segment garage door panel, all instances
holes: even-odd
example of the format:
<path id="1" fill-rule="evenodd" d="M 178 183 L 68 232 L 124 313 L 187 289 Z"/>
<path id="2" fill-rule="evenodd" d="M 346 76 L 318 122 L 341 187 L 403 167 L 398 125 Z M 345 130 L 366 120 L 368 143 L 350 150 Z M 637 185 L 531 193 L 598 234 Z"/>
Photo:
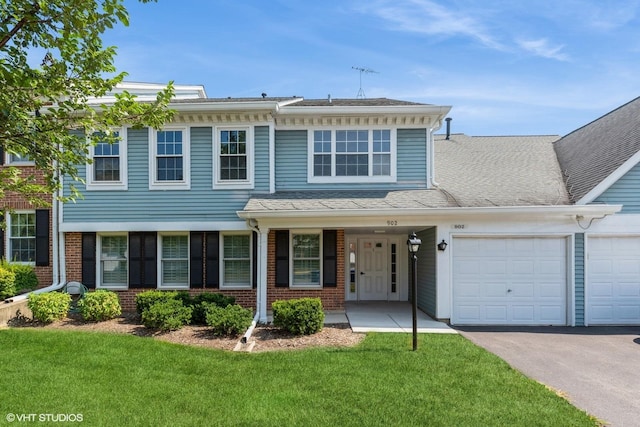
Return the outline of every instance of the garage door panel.
<path id="1" fill-rule="evenodd" d="M 565 325 L 567 321 L 566 316 L 566 273 L 567 269 L 566 256 L 566 238 L 509 238 L 460 238 L 454 238 L 453 253 L 453 305 L 452 322 L 459 324 L 518 324 L 527 325 L 544 324 Z M 478 268 L 472 274 L 469 264 Z"/>
<path id="2" fill-rule="evenodd" d="M 598 236 L 588 238 L 587 242 L 588 254 L 587 260 L 586 295 L 586 319 L 588 324 L 614 325 L 619 324 L 640 324 L 640 236 Z"/>

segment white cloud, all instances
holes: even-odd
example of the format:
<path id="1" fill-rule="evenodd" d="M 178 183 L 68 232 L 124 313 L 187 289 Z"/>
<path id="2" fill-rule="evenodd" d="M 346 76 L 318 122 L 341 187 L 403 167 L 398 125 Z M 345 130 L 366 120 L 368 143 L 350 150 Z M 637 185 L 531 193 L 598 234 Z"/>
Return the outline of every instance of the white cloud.
<path id="1" fill-rule="evenodd" d="M 517 43 L 521 48 L 537 56 L 550 59 L 555 59 L 561 61 L 566 61 L 570 59 L 565 53 L 561 52 L 565 45 L 552 46 L 546 38 L 542 38 L 535 40 L 518 40 Z"/>

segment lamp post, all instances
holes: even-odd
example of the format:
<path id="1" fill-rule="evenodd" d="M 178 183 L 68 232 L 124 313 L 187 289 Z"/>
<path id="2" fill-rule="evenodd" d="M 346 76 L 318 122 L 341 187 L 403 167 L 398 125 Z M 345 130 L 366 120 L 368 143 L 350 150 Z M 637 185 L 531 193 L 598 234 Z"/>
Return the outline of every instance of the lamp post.
<path id="1" fill-rule="evenodd" d="M 417 253 L 422 242 L 413 231 L 407 242 L 408 249 L 412 259 L 412 309 L 413 331 L 413 351 L 417 351 Z"/>

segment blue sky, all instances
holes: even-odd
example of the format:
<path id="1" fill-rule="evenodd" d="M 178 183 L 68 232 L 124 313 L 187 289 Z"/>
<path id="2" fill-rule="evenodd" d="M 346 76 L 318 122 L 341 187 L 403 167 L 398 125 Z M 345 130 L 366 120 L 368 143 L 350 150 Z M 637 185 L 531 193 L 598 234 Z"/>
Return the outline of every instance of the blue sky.
<path id="1" fill-rule="evenodd" d="M 163 0 L 147 4 L 125 0 L 130 14 L 130 27 L 121 26 L 107 33 L 104 43 L 118 47 L 117 69 L 130 73 L 126 80 L 165 83 L 172 79 L 178 84 L 203 84 L 209 97 L 255 97 L 265 92 L 270 96 L 302 96 L 306 98 L 355 98 L 358 92 L 360 72 L 351 67 L 363 67 L 377 72 L 362 74 L 362 87 L 367 98 L 382 97 L 451 106 L 452 131 L 475 135 L 555 134 L 564 135 L 640 95 L 640 0 L 401 0 L 239 0 L 233 1 Z"/>

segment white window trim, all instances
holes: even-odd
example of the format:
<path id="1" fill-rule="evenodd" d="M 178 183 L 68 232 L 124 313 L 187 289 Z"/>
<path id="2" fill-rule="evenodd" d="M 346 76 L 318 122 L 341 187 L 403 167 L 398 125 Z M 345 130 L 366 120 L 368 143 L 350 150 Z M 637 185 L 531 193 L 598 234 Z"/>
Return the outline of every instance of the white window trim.
<path id="1" fill-rule="evenodd" d="M 158 233 L 157 238 L 157 289 L 180 290 L 190 289 L 190 271 L 191 267 L 190 238 L 190 234 L 187 232 L 167 232 L 163 233 Z M 186 236 L 187 238 L 187 277 L 187 284 L 163 284 L 162 267 L 162 244 L 164 236 Z"/>
<path id="2" fill-rule="evenodd" d="M 191 185 L 190 176 L 191 157 L 190 154 L 190 129 L 186 126 L 166 126 L 159 131 L 174 131 L 179 130 L 183 132 L 183 150 L 182 154 L 183 160 L 183 180 L 179 181 L 157 181 L 157 136 L 158 132 L 154 129 L 149 128 L 149 190 L 189 190 Z"/>
<path id="3" fill-rule="evenodd" d="M 92 143 L 89 147 L 89 155 L 92 160 L 92 163 L 86 165 L 86 189 L 90 191 L 127 190 L 128 188 L 128 180 L 127 133 L 127 128 L 121 128 L 112 130 L 118 132 L 120 137 L 119 145 L 120 175 L 120 180 L 116 181 L 94 181 L 94 166 L 93 161 L 95 154 L 95 148 Z"/>
<path id="4" fill-rule="evenodd" d="M 308 139 L 308 154 L 307 179 L 309 183 L 393 183 L 397 181 L 397 128 L 385 126 L 375 127 L 350 126 L 337 128 L 321 127 L 308 129 L 307 133 Z M 336 176 L 336 130 L 367 130 L 370 146 L 368 154 L 369 158 L 369 176 Z M 374 130 L 390 130 L 390 176 L 373 176 L 373 153 L 372 149 L 373 133 Z M 326 131 L 331 130 L 331 160 L 332 176 L 314 176 L 314 131 Z"/>
<path id="5" fill-rule="evenodd" d="M 128 233 L 101 233 L 97 234 L 96 249 L 96 289 L 121 290 L 127 290 L 128 288 L 129 267 L 130 268 Z M 102 237 L 106 236 L 124 236 L 127 240 L 127 250 L 125 256 L 127 263 L 127 283 L 121 284 L 107 285 L 103 285 L 102 280 L 101 256 L 102 250 Z"/>
<path id="6" fill-rule="evenodd" d="M 219 246 L 220 261 L 219 276 L 220 289 L 253 289 L 253 241 L 252 234 L 243 231 L 241 232 L 228 232 L 220 233 Z M 231 235 L 245 235 L 249 236 L 249 258 L 250 270 L 249 283 L 241 285 L 226 285 L 224 278 L 224 237 Z"/>
<path id="7" fill-rule="evenodd" d="M 321 229 L 295 229 L 290 231 L 289 248 L 290 282 L 289 287 L 293 289 L 323 289 L 323 234 Z M 319 259 L 320 263 L 319 270 L 319 284 L 314 284 L 309 283 L 305 284 L 294 284 L 294 249 L 293 247 L 294 235 L 299 235 L 302 234 L 315 234 L 319 235 Z"/>
<path id="8" fill-rule="evenodd" d="M 6 219 L 6 234 L 5 238 L 6 242 L 5 250 L 6 258 L 11 262 L 15 262 L 9 258 L 12 252 L 11 239 L 12 239 L 11 230 L 11 221 L 14 214 L 35 214 L 35 210 L 13 210 L 15 211 L 5 213 Z M 20 264 L 29 265 L 35 266 L 35 255 L 34 260 L 30 262 L 20 261 L 15 261 L 16 264 Z M 34 233 L 34 241 L 36 237 Z"/>
<path id="9" fill-rule="evenodd" d="M 12 161 L 13 155 L 12 153 L 5 153 L 5 164 L 8 166 L 14 166 L 18 167 L 23 166 L 35 166 L 35 162 L 33 160 L 23 161 L 24 160 L 18 161 Z"/>
<path id="10" fill-rule="evenodd" d="M 254 147 L 255 143 L 254 138 L 254 126 L 226 126 L 214 127 L 213 148 L 213 189 L 254 189 L 254 167 L 255 169 Z M 247 160 L 247 180 L 222 180 L 219 178 L 220 164 L 220 132 L 227 130 L 243 130 L 247 132 L 246 152 Z"/>

